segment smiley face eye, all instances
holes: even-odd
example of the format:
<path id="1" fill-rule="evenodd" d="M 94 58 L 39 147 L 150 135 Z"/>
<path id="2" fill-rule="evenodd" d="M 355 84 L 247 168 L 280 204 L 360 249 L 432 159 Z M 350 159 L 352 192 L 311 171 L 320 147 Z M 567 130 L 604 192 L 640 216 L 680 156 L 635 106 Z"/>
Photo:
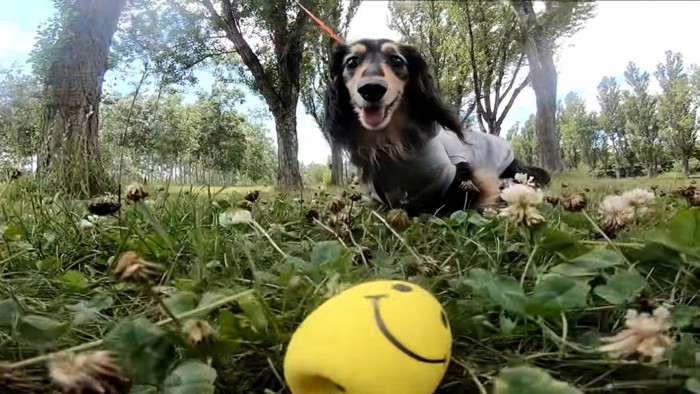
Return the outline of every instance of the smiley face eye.
<path id="1" fill-rule="evenodd" d="M 408 292 L 412 291 L 412 288 L 409 286 L 402 284 L 396 284 L 392 286 L 393 289 L 398 291 L 401 292 Z"/>

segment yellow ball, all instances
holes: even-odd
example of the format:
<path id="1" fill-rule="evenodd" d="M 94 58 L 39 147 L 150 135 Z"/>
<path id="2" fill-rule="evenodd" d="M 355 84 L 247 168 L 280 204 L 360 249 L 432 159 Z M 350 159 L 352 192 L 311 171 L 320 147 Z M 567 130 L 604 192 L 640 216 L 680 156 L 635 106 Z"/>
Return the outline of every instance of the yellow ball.
<path id="1" fill-rule="evenodd" d="M 414 284 L 402 281 L 379 280 L 363 283 L 350 288 L 323 303 L 303 321 L 291 338 L 284 361 L 284 375 L 292 394 L 344 393 L 349 394 L 429 394 L 435 391 L 443 377 L 450 360 L 452 336 L 447 318 L 441 305 L 431 293 Z"/>

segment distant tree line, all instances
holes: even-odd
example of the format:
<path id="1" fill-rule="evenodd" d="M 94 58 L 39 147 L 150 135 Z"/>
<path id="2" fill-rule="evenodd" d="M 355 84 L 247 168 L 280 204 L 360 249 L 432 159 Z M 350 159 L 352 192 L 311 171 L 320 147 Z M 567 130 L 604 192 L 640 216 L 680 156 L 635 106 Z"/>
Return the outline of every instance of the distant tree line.
<path id="1" fill-rule="evenodd" d="M 588 109 L 584 100 L 579 94 L 572 92 L 559 102 L 557 114 L 557 133 L 561 143 L 561 155 L 567 169 L 587 168 L 595 176 L 618 177 L 643 176 L 654 177 L 663 172 L 677 171 L 686 176 L 700 170 L 700 146 L 698 142 L 700 95 L 700 70 L 697 66 L 685 67 L 681 53 L 666 51 L 664 61 L 658 64 L 653 76 L 661 88 L 657 95 L 650 91 L 651 73 L 642 70 L 633 62 L 629 62 L 621 81 L 609 76 L 602 79 L 597 87 L 597 98 L 600 110 L 596 112 Z M 507 134 L 517 153 L 527 160 L 537 162 L 540 152 L 535 136 L 534 115 L 521 126 L 516 124 Z"/>

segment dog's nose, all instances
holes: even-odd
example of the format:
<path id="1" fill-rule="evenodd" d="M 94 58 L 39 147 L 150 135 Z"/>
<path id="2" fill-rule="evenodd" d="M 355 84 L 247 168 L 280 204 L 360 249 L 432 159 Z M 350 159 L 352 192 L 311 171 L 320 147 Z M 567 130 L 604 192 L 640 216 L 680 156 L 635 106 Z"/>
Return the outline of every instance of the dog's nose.
<path id="1" fill-rule="evenodd" d="M 366 101 L 371 102 L 376 102 L 382 99 L 387 90 L 386 83 L 379 81 L 371 81 L 373 82 L 368 82 L 358 87 L 358 92 Z"/>

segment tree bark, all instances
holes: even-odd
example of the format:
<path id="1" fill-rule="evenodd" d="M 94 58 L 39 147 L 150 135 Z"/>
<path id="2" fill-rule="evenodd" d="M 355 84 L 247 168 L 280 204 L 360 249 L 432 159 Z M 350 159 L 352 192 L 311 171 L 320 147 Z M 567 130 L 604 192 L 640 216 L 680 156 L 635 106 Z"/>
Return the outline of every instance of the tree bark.
<path id="1" fill-rule="evenodd" d="M 556 126 L 557 73 L 553 58 L 553 51 L 537 22 L 532 0 L 512 0 L 512 4 L 519 17 L 522 40 L 527 55 L 530 74 L 531 84 L 536 96 L 536 130 L 540 148 L 540 163 L 543 167 L 552 172 L 560 172 L 563 168 L 560 149 L 560 143 L 557 137 Z"/>
<path id="2" fill-rule="evenodd" d="M 335 186 L 344 184 L 344 178 L 342 148 L 333 143 L 329 140 L 331 148 L 331 173 L 330 184 Z"/>
<path id="3" fill-rule="evenodd" d="M 682 175 L 687 178 L 690 174 L 690 170 L 689 155 L 683 153 L 681 157 L 681 165 Z"/>
<path id="4" fill-rule="evenodd" d="M 44 74 L 44 100 L 42 124 L 42 144 L 39 154 L 37 173 L 46 186 L 57 189 L 74 196 L 87 197 L 107 191 L 111 183 L 102 163 L 99 147 L 98 132 L 99 106 L 104 75 L 107 69 L 108 52 L 126 0 L 76 0 L 72 8 L 71 16 L 52 51 L 52 57 Z"/>
<path id="5" fill-rule="evenodd" d="M 296 129 L 296 115 L 295 111 L 289 111 L 280 113 L 273 113 L 277 130 L 278 160 L 278 185 L 283 188 L 299 188 L 302 184 L 301 174 L 299 170 L 298 155 L 298 141 Z"/>

